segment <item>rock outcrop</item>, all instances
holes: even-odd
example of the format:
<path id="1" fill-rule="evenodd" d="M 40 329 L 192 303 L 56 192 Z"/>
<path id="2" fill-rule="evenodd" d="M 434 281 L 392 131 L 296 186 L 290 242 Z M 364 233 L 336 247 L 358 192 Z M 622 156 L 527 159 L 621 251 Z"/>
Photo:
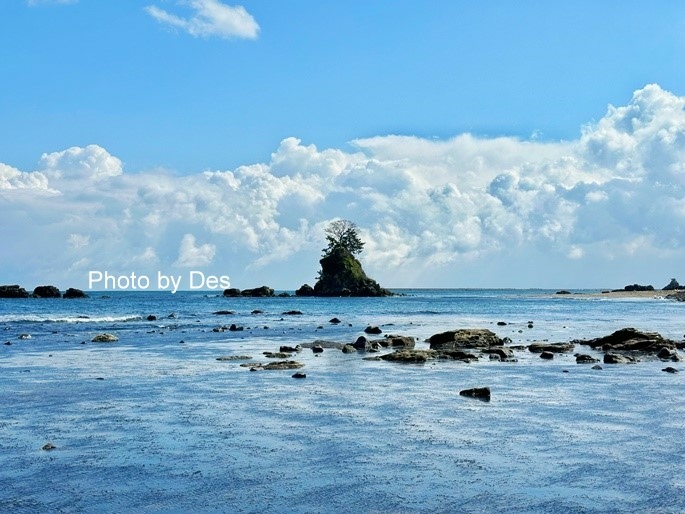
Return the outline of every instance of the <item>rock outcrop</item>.
<path id="1" fill-rule="evenodd" d="M 246 289 L 241 292 L 241 296 L 250 297 L 274 297 L 274 290 L 267 286 L 261 286 L 261 287 L 250 289 Z"/>
<path id="2" fill-rule="evenodd" d="M 300 288 L 296 290 L 295 294 L 298 296 L 308 297 L 315 296 L 315 292 L 313 287 L 308 284 L 303 284 Z"/>
<path id="3" fill-rule="evenodd" d="M 57 287 L 50 285 L 44 286 L 39 286 L 34 289 L 32 296 L 38 298 L 61 298 L 62 296 L 60 291 Z"/>
<path id="4" fill-rule="evenodd" d="M 80 289 L 72 288 L 68 288 L 65 292 L 63 296 L 63 298 L 69 299 L 76 298 L 86 298 L 89 296 L 81 290 Z"/>
<path id="5" fill-rule="evenodd" d="M 623 289 L 616 289 L 611 292 L 622 292 L 626 291 L 630 292 L 653 291 L 656 289 L 651 285 L 647 285 L 634 284 L 625 286 Z"/>
<path id="6" fill-rule="evenodd" d="M 2 285 L 0 288 L 0 298 L 27 298 L 31 295 L 23 288 L 18 285 Z"/>
<path id="7" fill-rule="evenodd" d="M 685 286 L 681 286 L 675 278 L 672 278 L 668 285 L 664 287 L 663 288 L 664 291 L 685 290 Z"/>
<path id="8" fill-rule="evenodd" d="M 431 349 L 436 350 L 449 350 L 466 348 L 483 350 L 492 347 L 503 346 L 506 341 L 487 329 L 460 329 L 445 332 L 433 335 L 428 340 Z"/>
<path id="9" fill-rule="evenodd" d="M 393 295 L 390 291 L 381 287 L 376 281 L 368 277 L 363 270 L 360 262 L 354 255 L 344 248 L 339 247 L 334 249 L 320 260 L 321 268 L 319 278 L 314 287 L 314 295 L 327 297 L 336 296 L 375 297 Z"/>
<path id="10" fill-rule="evenodd" d="M 589 340 L 580 340 L 572 341 L 575 343 L 601 349 L 606 352 L 613 351 L 619 351 L 626 352 L 636 351 L 657 354 L 662 348 L 675 349 L 677 344 L 674 341 L 663 338 L 659 333 L 653 332 L 642 332 L 632 328 L 623 328 L 607 336 L 602 337 Z"/>

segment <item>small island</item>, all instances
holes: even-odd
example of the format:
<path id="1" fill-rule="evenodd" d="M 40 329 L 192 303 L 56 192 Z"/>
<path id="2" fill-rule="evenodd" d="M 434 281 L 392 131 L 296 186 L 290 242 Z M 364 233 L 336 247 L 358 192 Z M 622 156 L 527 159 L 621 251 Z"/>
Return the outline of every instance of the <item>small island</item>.
<path id="1" fill-rule="evenodd" d="M 366 275 L 359 260 L 354 256 L 363 250 L 364 243 L 359 237 L 356 224 L 347 220 L 336 220 L 329 225 L 326 230 L 326 238 L 329 244 L 323 251 L 323 255 L 320 261 L 321 269 L 314 287 L 304 283 L 296 292 L 296 296 L 345 297 L 373 297 L 392 296 L 392 292 L 382 287 L 374 280 Z"/>

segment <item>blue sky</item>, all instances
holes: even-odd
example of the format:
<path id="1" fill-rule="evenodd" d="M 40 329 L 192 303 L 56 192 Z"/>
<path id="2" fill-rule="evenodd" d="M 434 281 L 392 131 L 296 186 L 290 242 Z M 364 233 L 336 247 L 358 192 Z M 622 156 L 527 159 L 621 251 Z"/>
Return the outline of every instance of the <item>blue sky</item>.
<path id="1" fill-rule="evenodd" d="M 61 280 L 81 284 L 88 267 L 163 269 L 199 266 L 218 274 L 230 273 L 245 288 L 262 279 L 282 288 L 313 280 L 325 222 L 338 216 L 355 219 L 370 242 L 364 255 L 370 271 L 396 286 L 418 284 L 460 286 L 602 286 L 623 280 L 667 281 L 682 254 L 682 218 L 671 217 L 675 232 L 654 237 L 652 223 L 637 218 L 609 190 L 588 191 L 596 186 L 642 180 L 641 194 L 652 187 L 664 161 L 673 171 L 661 192 L 672 201 L 682 200 L 679 102 L 685 92 L 685 4 L 675 1 L 477 2 L 396 0 L 371 2 L 243 1 L 241 15 L 231 0 L 162 1 L 8 0 L 0 4 L 0 162 L 5 168 L 5 235 L 22 235 L 15 249 L 1 252 L 6 271 L 0 282 Z M 642 154 L 601 161 L 597 148 L 602 123 L 621 125 L 608 106 L 640 111 L 663 108 L 630 149 L 636 152 L 668 127 L 677 133 L 663 158 Z M 603 218 L 617 220 L 600 235 L 583 226 L 593 209 L 568 195 L 581 189 L 607 205 Z M 421 195 L 444 206 L 418 220 L 387 205 Z M 62 245 L 63 261 L 53 270 L 34 254 L 25 266 L 39 235 Z M 556 188 L 557 198 L 520 199 L 508 204 L 493 191 L 503 183 L 522 191 Z M 152 203 L 177 201 L 189 208 L 181 221 L 159 222 L 166 215 Z M 241 195 L 250 213 L 211 210 L 229 198 L 226 187 Z M 68 177 L 98 177 L 91 193 L 69 194 Z M 193 197 L 188 191 L 212 179 L 223 180 L 215 198 Z M 638 248 L 624 265 L 607 248 L 633 244 Z M 500 221 L 504 230 L 520 234 L 505 244 L 494 243 Z M 113 260 L 105 240 L 117 241 L 128 259 Z M 117 233 L 89 227 L 79 212 L 91 209 L 89 216 Z M 387 272 L 389 262 L 398 270 L 425 270 L 414 278 Z M 409 242 L 434 248 L 429 253 L 397 249 Z M 533 233 L 548 221 L 556 232 Z M 517 259 L 518 278 L 512 277 L 510 259 Z M 39 202 L 29 191 L 53 194 Z M 183 248 L 201 259 L 182 259 Z M 614 152 L 618 138 L 603 143 Z M 437 225 L 457 227 L 443 234 Z M 654 270 L 655 254 L 665 261 Z M 498 205 L 483 212 L 490 199 Z M 203 172 L 224 173 L 210 179 Z"/>

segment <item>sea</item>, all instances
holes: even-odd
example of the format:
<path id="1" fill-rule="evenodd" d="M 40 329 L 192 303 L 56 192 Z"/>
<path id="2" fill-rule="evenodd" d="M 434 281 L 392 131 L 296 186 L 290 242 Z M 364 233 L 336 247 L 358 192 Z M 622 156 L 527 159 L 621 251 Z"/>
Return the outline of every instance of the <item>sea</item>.
<path id="1" fill-rule="evenodd" d="M 484 358 L 472 363 L 442 360 L 413 365 L 369 360 L 363 352 L 347 354 L 328 346 L 321 354 L 306 348 L 291 358 L 304 364 L 305 379 L 293 379 L 293 371 L 251 371 L 243 362 L 273 362 L 262 353 L 316 341 L 352 343 L 371 325 L 388 334 L 415 336 L 421 349 L 430 335 L 453 329 L 486 328 L 522 347 L 539 341 L 566 342 L 603 336 L 626 327 L 655 332 L 681 342 L 685 336 L 685 303 L 657 298 L 609 298 L 579 290 L 560 296 L 552 290 L 445 289 L 441 290 L 397 290 L 398 296 L 379 298 L 226 298 L 213 292 L 91 292 L 87 299 L 0 299 L 0 396 L 0 513 L 210 512 L 231 513 L 670 513 L 685 512 L 685 364 L 678 375 L 661 371 L 671 363 L 647 359 L 631 365 L 579 365 L 572 354 L 558 354 L 550 361 L 524 349 L 515 351 L 516 362 L 497 362 Z M 459 395 L 461 389 L 490 387 L 490 402 Z M 92 339 L 103 332 L 117 336 L 117 343 L 94 343 Z M 576 345 L 576 352 L 602 356 L 586 346 Z M 232 356 L 246 356 L 247 360 L 216 360 Z"/>

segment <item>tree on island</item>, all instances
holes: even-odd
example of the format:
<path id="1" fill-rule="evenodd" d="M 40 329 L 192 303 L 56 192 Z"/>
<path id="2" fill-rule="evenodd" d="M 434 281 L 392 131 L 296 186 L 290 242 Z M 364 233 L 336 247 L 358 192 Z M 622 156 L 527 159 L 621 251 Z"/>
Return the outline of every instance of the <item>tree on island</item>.
<path id="1" fill-rule="evenodd" d="M 390 291 L 384 289 L 374 280 L 366 276 L 359 260 L 355 258 L 354 254 L 359 254 L 363 249 L 364 243 L 360 238 L 357 232 L 357 227 L 353 222 L 346 220 L 337 220 L 330 223 L 325 231 L 328 245 L 323 251 L 323 255 L 320 261 L 321 267 L 316 284 L 313 288 L 306 284 L 296 291 L 297 296 L 386 296 L 393 295 Z"/>
<path id="2" fill-rule="evenodd" d="M 325 230 L 328 246 L 323 250 L 324 256 L 329 255 L 336 249 L 341 248 L 346 250 L 353 255 L 361 253 L 365 244 L 358 236 L 356 224 L 348 220 L 341 219 L 331 222 Z"/>

